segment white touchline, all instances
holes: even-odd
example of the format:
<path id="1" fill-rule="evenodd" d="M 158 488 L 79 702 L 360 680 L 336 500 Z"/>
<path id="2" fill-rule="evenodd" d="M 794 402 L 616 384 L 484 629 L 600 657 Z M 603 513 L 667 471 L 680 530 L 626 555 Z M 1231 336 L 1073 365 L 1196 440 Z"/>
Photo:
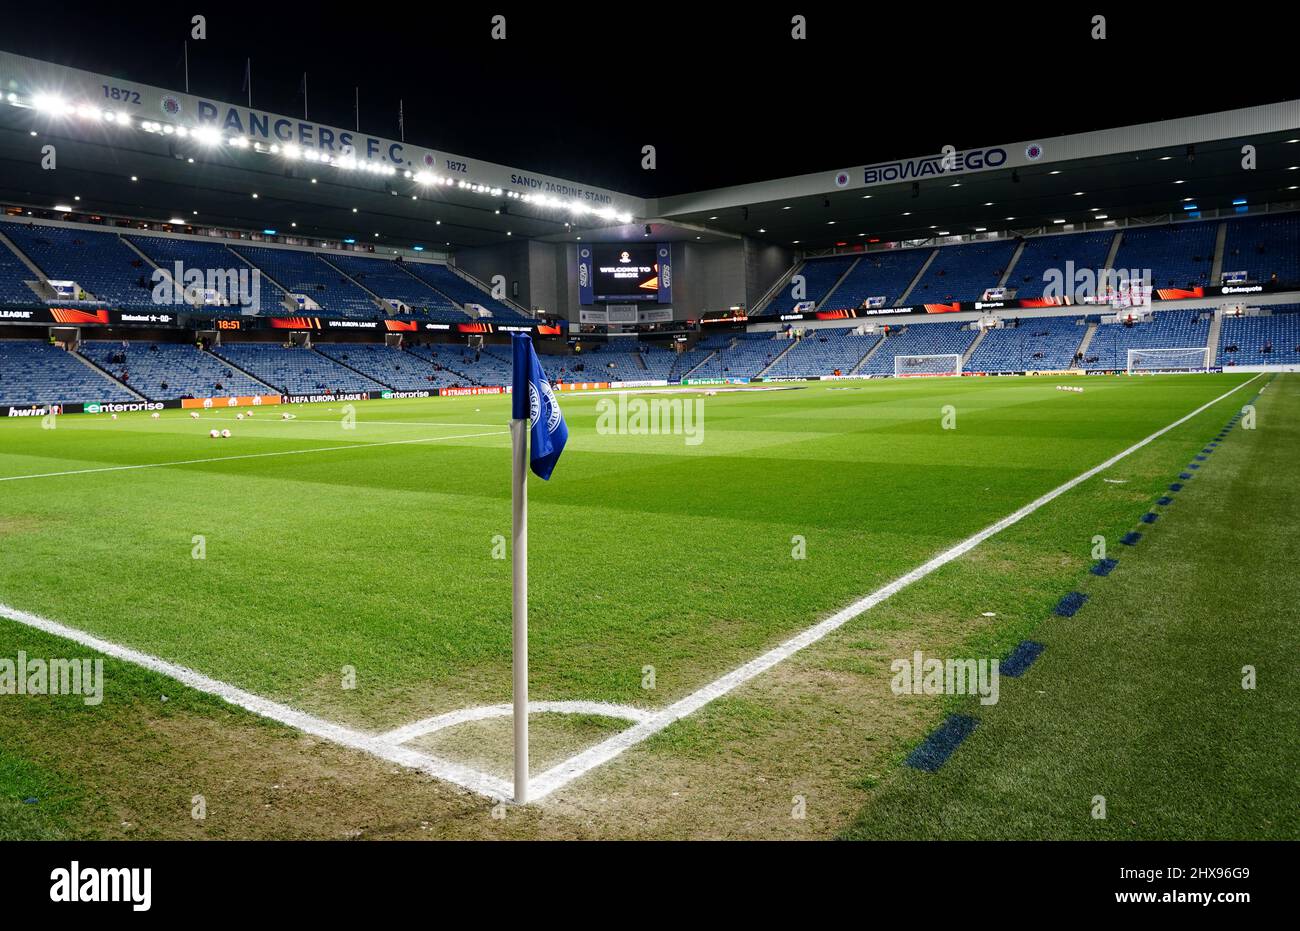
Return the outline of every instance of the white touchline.
<path id="1" fill-rule="evenodd" d="M 1260 373 L 1096 466 L 1070 480 L 879 589 L 761 655 L 659 711 L 649 712 L 631 727 L 543 772 L 532 784 L 532 801 L 537 801 L 759 675 L 917 581 L 972 550 L 976 546 L 1257 380 Z M 513 797 L 513 786 L 503 779 L 402 746 L 401 742 L 447 726 L 498 715 L 498 706 L 465 709 L 411 723 L 380 735 L 368 734 L 324 720 L 251 693 L 184 667 L 0 603 L 0 616 L 69 639 L 113 657 L 150 669 L 198 690 L 213 694 L 255 713 L 322 738 L 427 773 L 493 799 L 505 801 Z M 634 719 L 634 708 L 596 703 L 562 702 L 529 702 L 530 712 L 583 710 L 587 714 L 599 704 L 609 716 Z M 303 450 L 253 455 L 283 455 L 324 450 Z M 376 443 L 337 447 L 342 449 L 393 444 Z"/>
<path id="2" fill-rule="evenodd" d="M 507 435 L 509 431 L 493 431 L 489 432 L 411 439 L 349 444 L 338 446 L 222 456 L 180 461 L 134 464 L 0 477 L 0 482 L 99 473 L 170 467 L 218 462 L 315 453 L 421 443 L 488 436 Z"/>
<path id="3" fill-rule="evenodd" d="M 505 781 L 470 768 L 401 746 L 378 735 L 369 734 L 322 719 L 207 676 L 189 668 L 97 637 L 82 631 L 0 603 L 0 616 L 75 642 L 113 658 L 134 664 L 171 678 L 198 691 L 216 696 L 256 714 L 341 745 L 429 774 L 492 798 L 505 799 L 511 797 L 513 790 Z"/>

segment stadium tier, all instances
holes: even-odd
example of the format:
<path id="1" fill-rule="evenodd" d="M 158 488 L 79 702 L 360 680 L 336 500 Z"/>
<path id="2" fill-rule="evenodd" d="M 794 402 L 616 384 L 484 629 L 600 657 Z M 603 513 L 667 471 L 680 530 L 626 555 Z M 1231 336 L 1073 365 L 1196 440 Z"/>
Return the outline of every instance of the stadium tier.
<path id="1" fill-rule="evenodd" d="M 1047 275 L 1053 270 L 1063 277 L 1068 263 L 1073 263 L 1074 269 L 1096 271 L 1104 267 L 1116 234 L 1112 231 L 1043 236 L 1026 238 L 1023 248 L 1006 282 L 1006 287 L 1015 289 L 1017 299 L 1042 298 L 1047 282 Z"/>
<path id="2" fill-rule="evenodd" d="M 933 253 L 933 249 L 923 248 L 886 252 L 865 253 L 822 304 L 825 309 L 856 309 L 871 298 L 884 298 L 883 306 L 894 306 L 902 298 L 929 256 Z"/>
<path id="3" fill-rule="evenodd" d="M 1100 323 L 1085 353 L 1083 368 L 1091 370 L 1126 370 L 1128 365 L 1128 351 L 1138 349 L 1155 349 L 1204 348 L 1208 346 L 1210 324 L 1206 313 L 1201 311 L 1167 311 L 1153 314 L 1149 321 L 1129 324 L 1121 323 Z"/>
<path id="4" fill-rule="evenodd" d="M 191 270 L 198 270 L 204 273 L 205 288 L 209 283 L 231 307 L 253 306 L 262 314 L 270 315 L 290 312 L 281 305 L 286 295 L 271 281 L 264 281 L 260 291 L 253 294 L 252 279 L 246 275 L 252 268 L 223 243 L 163 236 L 128 235 L 123 237 L 147 256 L 153 263 L 170 273 L 174 273 L 176 263 L 181 263 L 183 276 Z M 239 272 L 244 272 L 248 290 L 242 295 L 239 284 Z M 220 305 L 212 305 L 207 308 L 215 313 L 221 309 Z M 209 274 L 214 272 L 232 272 L 236 274 Z"/>
<path id="5" fill-rule="evenodd" d="M 84 341 L 79 347 L 79 353 L 112 376 L 151 400 L 164 400 L 186 397 L 202 398 L 229 395 L 255 395 L 268 393 L 268 386 L 260 383 L 192 344 L 176 343 L 149 343 L 100 340 Z"/>
<path id="6" fill-rule="evenodd" d="M 443 265 L 430 263 L 410 263 L 406 268 L 413 274 L 458 305 L 478 304 L 486 308 L 491 314 L 492 318 L 507 321 L 516 321 L 529 319 L 495 298 L 475 284 Z"/>
<path id="7" fill-rule="evenodd" d="M 757 376 L 791 346 L 790 340 L 774 338 L 772 333 L 758 332 L 742 334 L 728 340 L 691 372 L 691 378 L 751 378 Z"/>
<path id="8" fill-rule="evenodd" d="M 1300 365 L 1300 304 L 1273 306 L 1270 315 L 1235 317 L 1225 318 L 1222 322 L 1217 363 L 1223 366 L 1285 364 Z"/>
<path id="9" fill-rule="evenodd" d="M 964 355 L 978 335 L 978 331 L 970 329 L 967 324 L 945 322 L 908 325 L 900 331 L 891 331 L 883 343 L 859 369 L 859 375 L 893 375 L 895 371 L 895 356 L 909 356 L 951 354 Z"/>
<path id="10" fill-rule="evenodd" d="M 862 360 L 883 338 L 878 334 L 860 335 L 848 328 L 814 330 L 789 346 L 788 350 L 764 373 L 764 377 L 802 377 L 839 374 L 847 375 L 854 371 Z"/>
<path id="11" fill-rule="evenodd" d="M 1134 278 L 1150 269 L 1152 286 L 1156 288 L 1188 288 L 1201 287 L 1209 285 L 1219 222 L 1207 221 L 1160 226 L 1124 228 L 1114 267 L 1130 271 Z"/>
<path id="12" fill-rule="evenodd" d="M 1076 316 L 1020 319 L 1018 326 L 1009 326 L 988 329 L 962 368 L 967 371 L 990 372 L 1053 371 L 1070 368 L 1087 331 L 1087 323 Z"/>
<path id="13" fill-rule="evenodd" d="M 273 282 L 291 295 L 296 294 L 303 295 L 316 303 L 323 311 L 347 317 L 373 317 L 381 312 L 375 300 L 362 288 L 324 260 L 320 255 L 298 250 L 236 245 L 232 248 Z"/>
<path id="14" fill-rule="evenodd" d="M 804 297 L 794 297 L 792 283 L 786 283 L 760 313 L 765 316 L 775 315 L 791 312 L 796 304 L 806 300 L 818 303 L 826 296 L 857 259 L 856 255 L 809 259 L 794 274 L 804 276 Z"/>
<path id="15" fill-rule="evenodd" d="M 75 228 L 2 222 L 0 229 L 44 274 L 47 280 L 72 281 L 99 302 L 125 308 L 156 308 L 153 295 L 152 267 L 114 233 Z"/>
<path id="16" fill-rule="evenodd" d="M 1013 240 L 997 240 L 942 247 L 907 297 L 910 303 L 945 303 L 964 300 L 979 300 L 987 289 L 998 285 L 1012 260 L 1018 244 Z"/>
<path id="17" fill-rule="evenodd" d="M 451 322 L 467 320 L 467 315 L 456 307 L 450 299 L 407 270 L 407 264 L 391 260 L 361 256 L 329 255 L 325 260 L 348 275 L 359 284 L 384 300 L 399 301 L 440 321 Z"/>
<path id="18" fill-rule="evenodd" d="M 0 306 L 19 306 L 30 305 L 39 300 L 38 294 L 25 282 L 37 278 L 30 269 L 4 244 L 0 242 Z"/>
<path id="19" fill-rule="evenodd" d="M 409 348 L 410 353 L 429 362 L 440 373 L 439 377 L 447 380 L 450 386 L 503 386 L 511 384 L 511 363 L 509 359 L 495 356 L 488 352 L 476 351 L 463 346 L 445 345 L 427 345 Z"/>
<path id="20" fill-rule="evenodd" d="M 385 389 L 384 385 L 313 350 L 301 347 L 264 343 L 233 343 L 214 348 L 214 353 L 240 369 L 286 394 L 305 394 L 363 392 Z"/>
<path id="21" fill-rule="evenodd" d="M 1244 217 L 1227 222 L 1221 270 L 1226 273 L 1245 271 L 1252 282 L 1300 283 L 1300 215 L 1291 214 Z"/>
<path id="22" fill-rule="evenodd" d="M 139 400 L 127 388 L 97 370 L 75 355 L 47 342 L 36 340 L 0 340 L 0 405 L 7 406 L 85 402 L 130 401 Z"/>

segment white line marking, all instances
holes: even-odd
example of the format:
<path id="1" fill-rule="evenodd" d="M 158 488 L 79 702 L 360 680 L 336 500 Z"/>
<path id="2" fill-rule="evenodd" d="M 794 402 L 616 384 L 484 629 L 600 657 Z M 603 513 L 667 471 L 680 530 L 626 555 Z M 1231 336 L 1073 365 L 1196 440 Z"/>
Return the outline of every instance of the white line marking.
<path id="1" fill-rule="evenodd" d="M 530 702 L 530 710 L 566 710 L 557 706 L 583 706 L 605 709 L 593 712 L 633 720 L 631 712 L 644 716 L 631 727 L 544 772 L 533 783 L 533 800 L 539 800 L 769 669 L 822 638 L 899 591 L 970 551 L 975 546 L 1210 408 L 1259 378 L 1258 374 L 1095 467 L 1047 493 L 1007 517 L 937 555 L 928 562 L 657 713 L 597 702 Z M 81 644 L 109 656 L 147 668 L 260 715 L 343 745 L 435 776 L 490 798 L 506 801 L 513 797 L 513 787 L 497 777 L 404 747 L 397 743 L 429 732 L 430 722 L 460 723 L 490 717 L 506 705 L 465 709 L 410 724 L 379 735 L 366 734 L 307 714 L 169 662 L 0 603 L 0 616 Z M 393 445 L 377 443 L 340 447 Z M 627 713 L 613 714 L 615 708 Z"/>
<path id="2" fill-rule="evenodd" d="M 380 735 L 386 741 L 396 744 L 403 744 L 419 737 L 468 722 L 507 716 L 513 713 L 512 703 L 461 709 L 413 722 Z M 593 701 L 529 701 L 529 716 L 538 713 L 588 714 L 639 722 L 647 720 L 654 715 L 653 711 L 622 705 Z"/>
<path id="3" fill-rule="evenodd" d="M 0 477 L 1 482 L 75 475 L 169 467 L 228 461 L 274 457 L 411 444 L 508 434 L 509 430 L 447 436 L 351 444 L 339 446 L 245 454 L 156 463 L 133 464 L 45 473 L 30 474 Z"/>
<path id="4" fill-rule="evenodd" d="M 637 724 L 576 755 L 538 776 L 531 785 L 532 801 L 538 800 L 618 755 L 760 674 L 832 632 L 903 589 L 963 555 L 990 537 L 1011 526 L 1085 481 L 1095 476 L 1253 382 L 1257 375 L 1105 461 L 1041 496 L 1010 515 L 941 553 L 922 565 L 783 643 L 665 708 L 650 719 Z"/>
<path id="5" fill-rule="evenodd" d="M 216 696 L 256 714 L 340 745 L 432 775 L 483 795 L 502 800 L 512 797 L 512 787 L 503 780 L 485 773 L 392 743 L 380 735 L 369 734 L 327 721 L 280 703 L 256 695 L 188 668 L 0 603 L 0 616 L 72 641 L 116 659 L 131 663 L 169 677 L 193 689 Z"/>

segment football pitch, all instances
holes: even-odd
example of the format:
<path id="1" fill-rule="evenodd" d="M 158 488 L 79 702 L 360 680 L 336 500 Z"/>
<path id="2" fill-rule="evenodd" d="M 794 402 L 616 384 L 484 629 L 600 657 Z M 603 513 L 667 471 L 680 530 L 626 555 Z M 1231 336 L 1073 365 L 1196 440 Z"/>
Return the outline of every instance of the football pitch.
<path id="1" fill-rule="evenodd" d="M 1099 542 L 1114 558 L 1141 519 L 1187 467 L 1195 484 L 1217 464 L 1201 450 L 1246 403 L 1296 405 L 1297 377 L 1236 373 L 1197 376 L 917 379 L 629 393 L 561 394 L 571 440 L 550 483 L 530 478 L 530 684 L 532 701 L 552 703 L 533 720 L 533 771 L 547 788 L 540 805 L 492 821 L 493 788 L 510 784 L 510 717 L 488 710 L 511 700 L 509 398 L 502 396 L 304 405 L 250 409 L 69 417 L 0 422 L 0 630 L 0 657 L 95 655 L 84 646 L 20 622 L 35 615 L 356 734 L 381 736 L 470 779 L 444 779 L 391 753 L 377 760 L 320 732 L 257 719 L 120 658 L 106 664 L 102 704 L 59 697 L 0 698 L 0 835 L 121 834 L 120 824 L 144 825 L 144 836 L 260 836 L 277 805 L 256 786 L 271 771 L 311 780 L 317 822 L 291 804 L 301 837 L 344 834 L 337 811 L 384 794 L 408 816 L 376 816 L 398 836 L 721 836 L 828 836 L 848 829 L 880 782 L 897 795 L 899 762 L 959 701 L 951 696 L 892 695 L 890 663 L 919 649 L 938 656 L 1003 657 L 1036 630 L 1096 562 Z M 1257 479 L 1260 498 L 1295 478 L 1296 434 L 1276 428 L 1251 438 L 1289 453 L 1292 473 Z M 217 782 L 229 820 L 196 827 L 185 800 Z M 672 419 L 636 418 L 637 401 L 667 401 Z M 24 807 L 11 799 L 26 792 L 51 804 Z"/>

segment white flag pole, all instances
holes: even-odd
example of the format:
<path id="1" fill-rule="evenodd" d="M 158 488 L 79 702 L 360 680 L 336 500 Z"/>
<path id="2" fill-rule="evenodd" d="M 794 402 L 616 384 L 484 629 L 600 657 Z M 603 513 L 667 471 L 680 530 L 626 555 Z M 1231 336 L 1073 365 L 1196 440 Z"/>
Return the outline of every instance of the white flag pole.
<path id="1" fill-rule="evenodd" d="M 516 804 L 527 804 L 529 793 L 528 689 L 527 580 L 527 522 L 528 418 L 511 420 L 512 449 L 513 454 L 512 489 L 513 627 L 513 710 L 514 736 L 514 794 Z"/>

